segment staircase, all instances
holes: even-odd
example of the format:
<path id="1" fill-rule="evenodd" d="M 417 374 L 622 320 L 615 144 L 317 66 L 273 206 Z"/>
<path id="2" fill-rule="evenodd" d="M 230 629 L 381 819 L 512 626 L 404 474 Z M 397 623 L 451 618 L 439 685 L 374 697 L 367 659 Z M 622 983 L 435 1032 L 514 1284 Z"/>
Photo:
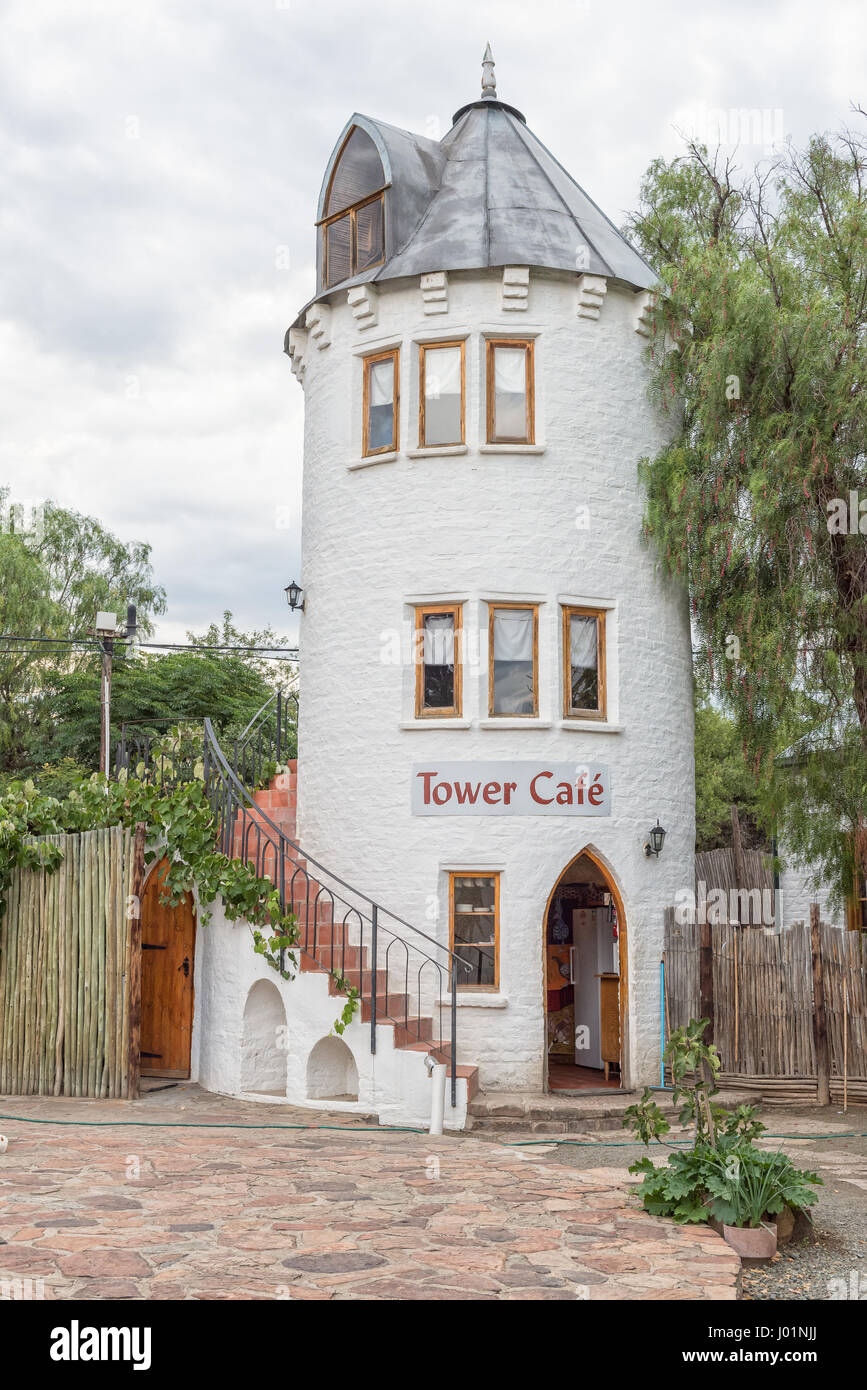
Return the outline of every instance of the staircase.
<path id="1" fill-rule="evenodd" d="M 296 840 L 297 764 L 294 760 L 263 789 L 248 792 L 246 804 L 232 798 L 230 832 L 226 833 L 226 815 L 222 815 L 224 851 L 245 861 L 280 888 L 286 910 L 295 913 L 300 933 L 299 946 L 293 949 L 301 972 L 327 974 L 329 994 L 346 998 L 346 985 L 360 991 L 360 1023 L 371 1025 L 371 1051 L 375 1050 L 376 1027 L 393 1029 L 393 1047 L 403 1052 L 427 1055 L 448 1066 L 454 1107 L 459 1079 L 465 1082 L 468 1105 L 478 1091 L 478 1067 L 458 1064 L 452 1040 L 455 1013 L 444 1000 L 450 991 L 451 964 L 411 941 L 412 928 L 398 935 L 396 924 L 407 926 L 356 895 L 350 887 L 306 858 Z M 447 957 L 451 954 L 426 937 L 422 939 Z M 445 1029 L 442 1021 L 451 1015 L 451 1028 Z"/>

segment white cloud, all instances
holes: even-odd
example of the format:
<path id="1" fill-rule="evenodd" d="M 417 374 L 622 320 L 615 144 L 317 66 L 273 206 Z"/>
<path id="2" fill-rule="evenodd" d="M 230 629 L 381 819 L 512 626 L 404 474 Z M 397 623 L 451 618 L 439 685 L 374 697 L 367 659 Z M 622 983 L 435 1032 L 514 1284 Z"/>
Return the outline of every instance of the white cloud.
<path id="1" fill-rule="evenodd" d="M 786 131 L 801 141 L 814 129 L 838 126 L 861 91 L 866 20 L 858 0 L 829 0 L 819 13 L 804 0 L 758 6 L 743 0 L 703 9 L 685 0 L 654 5 L 586 0 L 536 0 L 530 24 L 525 0 L 422 4 L 382 0 L 373 9 L 345 0 L 318 7 L 307 0 L 153 0 L 128 8 L 107 0 L 7 0 L 0 35 L 0 253 L 4 269 L 0 314 L 0 478 L 22 498 L 46 496 L 97 514 L 125 538 L 152 541 L 157 575 L 169 591 L 170 611 L 162 632 L 175 637 L 231 608 L 242 625 L 290 627 L 281 589 L 298 571 L 302 395 L 281 352 L 283 331 L 313 290 L 313 216 L 322 170 L 347 116 L 356 108 L 423 132 L 437 119 L 445 132 L 453 111 L 477 94 L 484 42 L 493 44 L 500 95 L 524 111 L 532 128 L 616 222 L 635 201 L 640 177 L 652 157 L 675 150 L 674 122 L 697 107 L 782 109 Z M 277 248 L 290 248 L 291 270 L 278 269 Z"/>

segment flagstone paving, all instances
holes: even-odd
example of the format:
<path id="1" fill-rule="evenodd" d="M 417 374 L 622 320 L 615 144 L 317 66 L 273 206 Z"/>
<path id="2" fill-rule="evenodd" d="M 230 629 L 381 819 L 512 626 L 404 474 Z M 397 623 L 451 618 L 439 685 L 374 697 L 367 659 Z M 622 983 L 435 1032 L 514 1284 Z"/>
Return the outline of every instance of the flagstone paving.
<path id="1" fill-rule="evenodd" d="M 0 1101 L 1 1113 L 49 1120 L 45 1125 L 0 1119 L 10 1147 L 0 1158 L 0 1296 L 15 1297 L 17 1279 L 48 1299 L 590 1299 L 735 1299 L 740 1263 L 720 1238 L 706 1228 L 684 1228 L 646 1215 L 628 1191 L 629 1175 L 623 1168 L 567 1168 L 521 1150 L 475 1139 L 363 1128 L 358 1119 L 283 1106 L 258 1106 L 225 1100 L 191 1089 L 133 1103 L 68 1101 L 18 1096 Z M 64 1119 L 104 1120 L 120 1118 L 151 1122 L 143 1127 L 78 1127 L 57 1123 Z M 189 1123 L 338 1125 L 334 1128 L 194 1128 Z"/>

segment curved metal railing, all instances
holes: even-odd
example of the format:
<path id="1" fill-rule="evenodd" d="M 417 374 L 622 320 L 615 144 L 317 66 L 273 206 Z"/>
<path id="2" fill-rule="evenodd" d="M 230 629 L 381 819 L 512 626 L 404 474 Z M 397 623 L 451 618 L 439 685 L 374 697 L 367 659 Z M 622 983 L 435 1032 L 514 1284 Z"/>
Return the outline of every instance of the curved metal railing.
<path id="1" fill-rule="evenodd" d="M 452 1107 L 456 1105 L 457 1067 L 457 1030 L 456 987 L 459 969 L 469 972 L 469 966 L 454 953 L 419 928 L 390 911 L 309 856 L 255 801 L 253 792 L 225 756 L 209 719 L 204 720 L 204 777 L 222 852 L 250 863 L 259 876 L 268 878 L 278 890 L 282 910 L 295 915 L 300 932 L 298 949 L 333 974 L 338 982 L 359 990 L 363 1021 L 370 1021 L 370 1053 L 376 1053 L 376 1023 L 388 1020 L 395 1025 L 397 1046 L 418 1040 L 449 1061 Z M 444 1011 L 449 1010 L 449 1038 L 443 1038 Z M 431 1036 L 437 1024 L 440 1036 Z"/>
<path id="2" fill-rule="evenodd" d="M 232 766 L 246 787 L 260 787 L 270 780 L 274 768 L 281 765 L 291 753 L 292 735 L 297 728 L 298 692 L 277 690 L 273 693 L 254 715 L 238 739 L 233 744 Z"/>

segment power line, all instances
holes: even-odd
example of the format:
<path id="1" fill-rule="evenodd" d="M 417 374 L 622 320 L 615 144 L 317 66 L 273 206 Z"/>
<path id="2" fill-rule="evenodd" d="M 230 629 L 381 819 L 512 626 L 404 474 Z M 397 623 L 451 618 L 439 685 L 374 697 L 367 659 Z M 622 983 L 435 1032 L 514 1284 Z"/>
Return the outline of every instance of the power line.
<path id="1" fill-rule="evenodd" d="M 254 646 L 223 644 L 136 642 L 135 647 L 157 650 L 177 651 L 242 653 L 250 656 L 255 655 L 260 659 L 291 659 L 299 657 L 299 649 L 274 646 Z M 0 634 L 0 641 L 37 645 L 46 645 L 54 649 L 65 649 L 76 646 L 101 651 L 101 643 L 91 638 L 61 638 L 35 637 L 11 634 Z M 17 648 L 7 648 L 5 653 L 14 652 Z"/>
<path id="2" fill-rule="evenodd" d="M 255 660 L 260 661 L 272 660 L 288 662 L 298 660 L 297 652 L 293 655 L 267 655 L 264 650 L 260 653 L 255 654 Z M 0 648 L 0 655 L 21 655 L 21 646 L 12 648 Z M 211 649 L 201 649 L 191 647 L 180 649 L 190 651 Z M 246 648 L 236 648 L 231 650 L 242 652 L 248 652 Z M 61 654 L 55 647 L 49 654 Z M 95 646 L 94 651 L 101 650 Z M 120 659 L 124 659 L 121 655 Z"/>

